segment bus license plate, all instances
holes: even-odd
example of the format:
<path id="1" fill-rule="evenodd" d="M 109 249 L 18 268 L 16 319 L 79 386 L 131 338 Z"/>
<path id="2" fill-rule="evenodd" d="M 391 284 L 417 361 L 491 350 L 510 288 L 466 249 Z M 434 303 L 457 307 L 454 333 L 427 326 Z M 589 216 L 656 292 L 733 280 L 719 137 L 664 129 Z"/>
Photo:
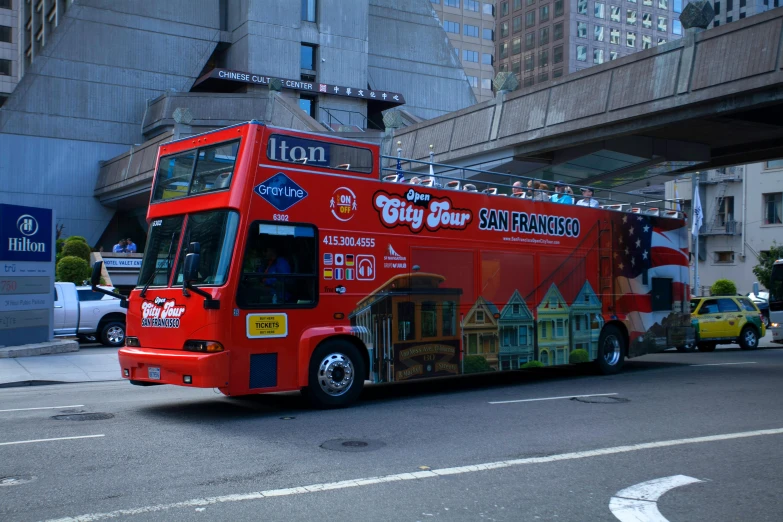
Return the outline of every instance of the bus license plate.
<path id="1" fill-rule="evenodd" d="M 148 378 L 151 379 L 160 380 L 161 376 L 160 372 L 160 368 L 153 367 L 149 367 L 148 370 Z"/>

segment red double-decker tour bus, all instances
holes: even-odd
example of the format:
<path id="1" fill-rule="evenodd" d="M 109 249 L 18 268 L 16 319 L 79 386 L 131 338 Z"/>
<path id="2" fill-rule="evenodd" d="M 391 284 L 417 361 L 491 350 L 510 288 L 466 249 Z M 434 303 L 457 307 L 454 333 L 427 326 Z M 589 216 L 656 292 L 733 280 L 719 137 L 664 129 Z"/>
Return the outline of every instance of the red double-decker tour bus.
<path id="1" fill-rule="evenodd" d="M 528 192 L 511 187 L 514 176 L 380 157 L 377 145 L 267 126 L 251 122 L 161 145 L 148 213 L 149 232 L 138 285 L 128 298 L 126 346 L 118 352 L 123 376 L 133 383 L 219 388 L 227 396 L 302 389 L 317 406 L 345 406 L 358 398 L 366 381 L 377 383 L 593 361 L 603 373 L 619 372 L 625 359 L 692 342 L 689 314 L 687 227 L 680 212 L 625 204 L 611 193 L 612 201 L 587 201 L 579 205 L 550 202 L 542 186 Z"/>

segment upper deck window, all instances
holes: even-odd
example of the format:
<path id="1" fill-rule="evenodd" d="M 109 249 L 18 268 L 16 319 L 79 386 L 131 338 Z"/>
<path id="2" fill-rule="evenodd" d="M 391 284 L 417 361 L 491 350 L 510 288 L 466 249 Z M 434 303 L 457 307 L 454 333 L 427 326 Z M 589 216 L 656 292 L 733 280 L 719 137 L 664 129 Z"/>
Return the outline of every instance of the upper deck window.
<path id="1" fill-rule="evenodd" d="M 267 156 L 270 160 L 338 170 L 344 170 L 370 174 L 373 170 L 373 156 L 371 150 L 363 148 L 332 143 L 279 134 L 272 134 L 268 140 Z"/>
<path id="2" fill-rule="evenodd" d="M 232 178 L 240 141 L 235 141 L 205 147 L 178 154 L 161 157 L 156 177 L 156 185 L 153 195 L 152 202 L 162 201 L 229 188 Z"/>

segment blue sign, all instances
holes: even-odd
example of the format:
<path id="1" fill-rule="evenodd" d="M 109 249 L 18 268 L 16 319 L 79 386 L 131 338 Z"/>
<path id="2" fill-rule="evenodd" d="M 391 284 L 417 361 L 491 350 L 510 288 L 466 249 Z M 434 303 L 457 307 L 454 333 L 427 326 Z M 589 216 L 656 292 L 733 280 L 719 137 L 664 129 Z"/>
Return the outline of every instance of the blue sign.
<path id="1" fill-rule="evenodd" d="M 48 209 L 0 204 L 0 260 L 11 261 L 51 262 L 53 253 L 52 236 L 52 211 Z"/>
<path id="2" fill-rule="evenodd" d="M 287 210 L 295 204 L 307 197 L 308 193 L 283 173 L 279 172 L 265 181 L 254 187 L 254 192 L 264 199 L 278 210 L 282 212 Z"/>

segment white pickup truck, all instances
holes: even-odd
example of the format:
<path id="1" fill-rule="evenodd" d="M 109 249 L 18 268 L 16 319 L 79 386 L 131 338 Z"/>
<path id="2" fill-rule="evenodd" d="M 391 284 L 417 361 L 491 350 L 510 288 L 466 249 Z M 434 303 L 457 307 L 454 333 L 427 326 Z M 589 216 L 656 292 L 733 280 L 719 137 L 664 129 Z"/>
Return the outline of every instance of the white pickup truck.
<path id="1" fill-rule="evenodd" d="M 77 336 L 82 339 L 93 341 L 97 339 L 106 346 L 116 347 L 124 345 L 126 323 L 126 309 L 120 306 L 121 300 L 101 293 L 95 292 L 88 286 L 77 286 L 73 283 L 61 282 L 55 282 L 54 321 L 54 336 Z"/>

